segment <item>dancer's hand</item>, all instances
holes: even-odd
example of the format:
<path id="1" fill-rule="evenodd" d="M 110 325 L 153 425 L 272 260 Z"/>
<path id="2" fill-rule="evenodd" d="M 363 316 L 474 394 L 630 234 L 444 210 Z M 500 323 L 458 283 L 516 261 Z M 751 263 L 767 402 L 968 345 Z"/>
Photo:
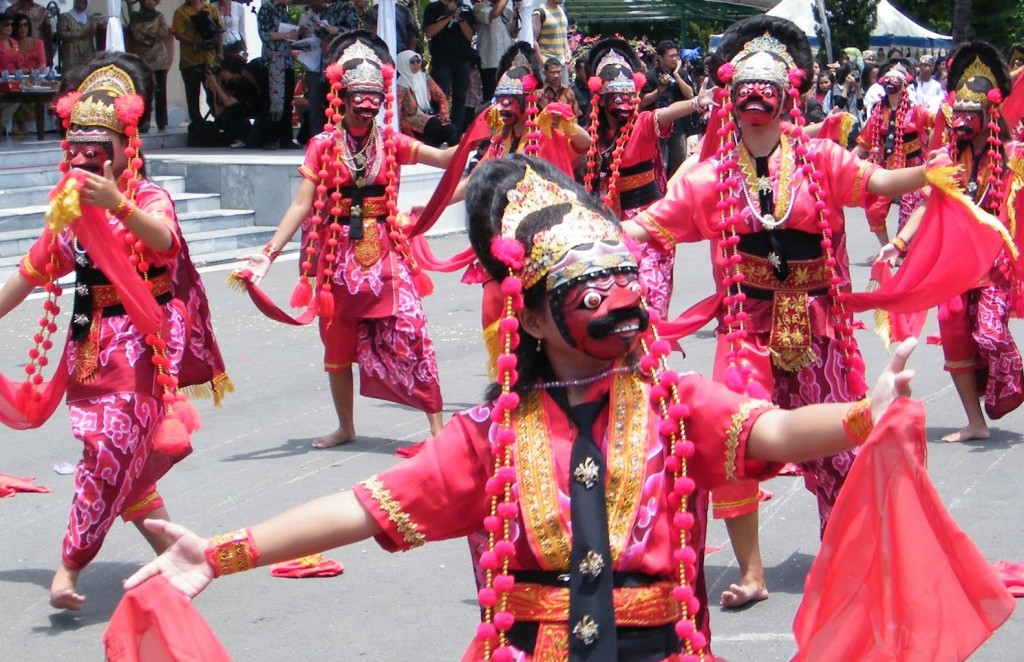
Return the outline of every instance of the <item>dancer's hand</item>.
<path id="1" fill-rule="evenodd" d="M 885 262 L 894 267 L 898 267 L 902 261 L 901 256 L 899 251 L 893 243 L 889 242 L 882 246 L 878 255 L 873 262 Z"/>
<path id="2" fill-rule="evenodd" d="M 248 279 L 252 284 L 258 286 L 268 272 L 272 262 L 269 256 L 264 253 L 258 253 L 242 257 L 247 262 L 242 266 L 234 271 L 235 274 L 241 276 L 243 272 L 248 271 L 250 275 Z"/>
<path id="3" fill-rule="evenodd" d="M 917 345 L 917 338 L 909 338 L 901 343 L 893 354 L 888 364 L 876 381 L 871 393 L 871 412 L 873 421 L 877 422 L 893 402 L 899 397 L 909 397 L 911 393 L 911 381 L 914 376 L 914 371 L 906 368 L 907 361 Z"/>
<path id="4" fill-rule="evenodd" d="M 146 520 L 143 525 L 150 531 L 173 540 L 173 544 L 162 554 L 144 566 L 123 583 L 125 590 L 131 589 L 158 574 L 164 576 L 173 587 L 191 600 L 205 589 L 214 578 L 213 570 L 207 562 L 205 556 L 207 541 L 182 526 L 161 520 Z"/>
<path id="5" fill-rule="evenodd" d="M 714 88 L 704 87 L 697 93 L 696 101 L 698 108 L 705 110 L 709 108 L 714 103 Z"/>
<path id="6" fill-rule="evenodd" d="M 81 200 L 87 204 L 113 211 L 119 207 L 124 196 L 118 188 L 113 174 L 111 161 L 106 161 L 103 166 L 103 174 L 98 174 L 84 170 L 85 175 L 81 192 Z"/>

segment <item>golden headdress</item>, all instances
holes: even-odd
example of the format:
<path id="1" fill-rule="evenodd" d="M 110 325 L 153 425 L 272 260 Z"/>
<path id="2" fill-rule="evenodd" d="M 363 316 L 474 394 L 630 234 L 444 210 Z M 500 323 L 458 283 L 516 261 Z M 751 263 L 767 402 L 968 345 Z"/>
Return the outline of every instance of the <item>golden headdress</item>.
<path id="1" fill-rule="evenodd" d="M 131 76 L 123 69 L 114 65 L 107 65 L 89 74 L 78 88 L 80 95 L 72 107 L 70 116 L 71 124 L 83 127 L 102 127 L 124 134 L 126 124 L 123 109 L 119 113 L 119 106 L 123 106 L 124 102 L 118 103 L 118 99 L 128 100 L 134 98 L 136 91 Z"/>
<path id="2" fill-rule="evenodd" d="M 735 84 L 746 82 L 768 82 L 777 85 L 782 91 L 789 88 L 789 73 L 796 65 L 785 44 L 767 32 L 745 43 L 742 48 L 731 61 L 734 68 L 734 74 L 731 82 Z"/>

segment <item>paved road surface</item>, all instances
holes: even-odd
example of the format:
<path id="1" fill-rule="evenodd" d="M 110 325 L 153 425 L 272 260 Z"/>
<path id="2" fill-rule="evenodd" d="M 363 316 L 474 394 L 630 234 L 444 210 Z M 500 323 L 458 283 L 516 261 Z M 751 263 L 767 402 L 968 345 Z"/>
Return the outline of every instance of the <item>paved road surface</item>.
<path id="1" fill-rule="evenodd" d="M 357 400 L 358 443 L 324 452 L 310 449 L 311 438 L 334 428 L 335 421 L 321 364 L 321 348 L 315 329 L 287 327 L 262 318 L 246 298 L 224 287 L 226 271 L 205 274 L 219 337 L 237 391 L 220 411 L 201 403 L 205 426 L 194 438 L 195 453 L 159 484 L 173 518 L 205 536 L 251 524 L 310 498 L 344 488 L 395 463 L 394 449 L 425 437 L 425 416 L 379 401 Z M 345 575 L 331 579 L 273 579 L 265 569 L 218 581 L 197 600 L 198 607 L 238 661 L 317 660 L 456 660 L 471 636 L 478 613 L 465 542 L 438 543 L 398 556 L 386 554 L 371 541 L 328 554 L 346 565 Z M 54 464 L 77 461 L 80 452 L 61 409 L 43 429 L 31 432 L 0 431 L 0 472 L 34 477 L 54 490 L 52 494 L 22 494 L 0 501 L 0 659 L 27 662 L 103 660 L 100 637 L 120 595 L 119 583 L 152 554 L 131 525 L 116 524 L 97 560 L 84 572 L 80 587 L 88 599 L 81 613 L 53 613 L 45 594 L 57 562 L 73 481 L 52 471 Z M 738 614 L 712 608 L 715 652 L 730 660 L 783 661 L 795 652 L 790 628 L 819 539 L 814 500 L 797 478 L 777 478 L 766 485 L 776 496 L 762 508 L 762 544 L 772 598 Z M 1019 411 L 1000 421 L 991 441 L 953 446 L 934 443 L 929 446 L 932 477 L 951 512 L 988 558 L 1024 561 L 1020 540 L 1024 539 L 1024 448 L 1021 444 L 1022 416 Z M 456 275 L 440 275 L 426 305 L 448 413 L 476 404 L 485 386 L 484 351 L 479 336 L 479 289 L 461 285 Z M 941 366 L 940 349 L 922 345 L 914 359 L 917 395 L 928 404 L 929 439 L 935 439 L 963 423 L 961 407 Z M 29 302 L 0 324 L 1 368 L 11 376 L 21 364 L 41 302 Z M 706 246 L 680 249 L 674 312 L 704 296 L 710 289 Z M 1016 614 L 974 658 L 991 662 L 1023 659 L 1024 616 Z M 723 525 L 713 523 L 708 544 L 727 547 L 706 559 L 712 601 L 737 575 Z M 866 258 L 876 247 L 859 211 L 850 214 L 855 281 L 863 286 L 867 277 Z M 686 369 L 709 371 L 714 347 L 709 330 L 686 341 Z M 285 301 L 294 281 L 295 261 L 277 264 L 266 284 L 278 301 Z M 873 333 L 858 333 L 872 378 L 885 362 L 885 353 Z M 463 235 L 435 241 L 437 254 L 447 255 L 464 246 Z M 937 332 L 933 314 L 925 333 Z"/>

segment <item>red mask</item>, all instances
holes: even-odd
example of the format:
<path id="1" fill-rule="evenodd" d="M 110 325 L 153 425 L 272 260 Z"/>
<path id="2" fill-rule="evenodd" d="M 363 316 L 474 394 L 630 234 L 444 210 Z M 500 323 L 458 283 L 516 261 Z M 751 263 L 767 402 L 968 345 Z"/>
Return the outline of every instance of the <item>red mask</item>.
<path id="1" fill-rule="evenodd" d="M 954 110 L 952 114 L 952 129 L 958 141 L 968 141 L 973 139 L 982 131 L 982 115 L 980 111 L 972 110 Z"/>
<path id="2" fill-rule="evenodd" d="M 371 119 L 376 117 L 384 100 L 384 95 L 379 93 L 371 92 L 353 92 L 346 94 L 346 100 L 348 109 L 356 115 L 366 119 Z"/>
<path id="3" fill-rule="evenodd" d="M 604 109 L 621 123 L 625 123 L 632 115 L 635 111 L 634 95 L 625 93 L 610 93 L 603 96 L 602 103 Z"/>
<path id="4" fill-rule="evenodd" d="M 744 82 L 737 85 L 732 92 L 732 100 L 738 116 L 741 122 L 754 126 L 763 126 L 777 118 L 782 104 L 781 93 L 778 87 L 771 83 L 765 82 Z"/>
<path id="5" fill-rule="evenodd" d="M 500 116 L 505 126 L 510 127 L 516 125 L 524 115 L 524 108 L 522 99 L 514 95 L 502 95 L 496 97 L 495 102 Z"/>
<path id="6" fill-rule="evenodd" d="M 906 81 L 904 77 L 898 73 L 892 74 L 887 73 L 887 75 L 880 82 L 887 94 L 895 94 L 902 91 L 906 85 Z"/>
<path id="7" fill-rule="evenodd" d="M 110 139 L 97 137 L 96 139 L 85 142 L 70 142 L 68 149 L 68 157 L 71 167 L 80 169 L 97 174 L 102 174 L 105 162 L 114 160 L 114 148 L 113 143 Z"/>
<path id="8" fill-rule="evenodd" d="M 566 342 L 591 357 L 604 360 L 621 358 L 634 348 L 640 336 L 648 327 L 650 317 L 641 306 L 640 287 L 636 272 L 609 274 L 580 282 L 569 289 L 563 297 L 554 296 L 548 301 L 560 331 Z"/>

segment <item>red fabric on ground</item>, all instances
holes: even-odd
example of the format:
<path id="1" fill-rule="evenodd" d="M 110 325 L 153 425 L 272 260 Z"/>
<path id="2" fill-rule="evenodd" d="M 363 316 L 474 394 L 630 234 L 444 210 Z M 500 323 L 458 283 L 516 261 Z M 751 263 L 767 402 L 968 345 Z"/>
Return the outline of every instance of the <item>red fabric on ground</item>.
<path id="1" fill-rule="evenodd" d="M 1004 561 L 997 561 L 992 564 L 993 568 L 1003 583 L 1012 595 L 1017 598 L 1024 597 L 1024 564 Z"/>
<path id="2" fill-rule="evenodd" d="M 919 401 L 901 397 L 877 425 L 861 451 L 835 507 L 819 553 L 807 577 L 804 596 L 793 626 L 799 652 L 793 661 L 838 660 L 921 662 L 967 659 L 1010 615 L 1015 605 L 1011 595 L 968 536 L 958 526 L 946 510 L 925 469 L 926 447 L 924 405 Z"/>
<path id="3" fill-rule="evenodd" d="M 230 662 L 231 658 L 191 601 L 171 585 L 164 577 L 158 575 L 125 593 L 102 636 L 108 662 Z"/>
<path id="4" fill-rule="evenodd" d="M 13 496 L 18 492 L 52 493 L 51 488 L 39 485 L 31 484 L 36 479 L 33 477 L 18 477 L 0 473 L 0 498 Z"/>
<path id="5" fill-rule="evenodd" d="M 270 574 L 275 577 L 288 578 L 331 577 L 339 575 L 345 571 L 343 565 L 336 561 L 324 558 L 321 553 L 308 556 L 272 565 Z"/>

